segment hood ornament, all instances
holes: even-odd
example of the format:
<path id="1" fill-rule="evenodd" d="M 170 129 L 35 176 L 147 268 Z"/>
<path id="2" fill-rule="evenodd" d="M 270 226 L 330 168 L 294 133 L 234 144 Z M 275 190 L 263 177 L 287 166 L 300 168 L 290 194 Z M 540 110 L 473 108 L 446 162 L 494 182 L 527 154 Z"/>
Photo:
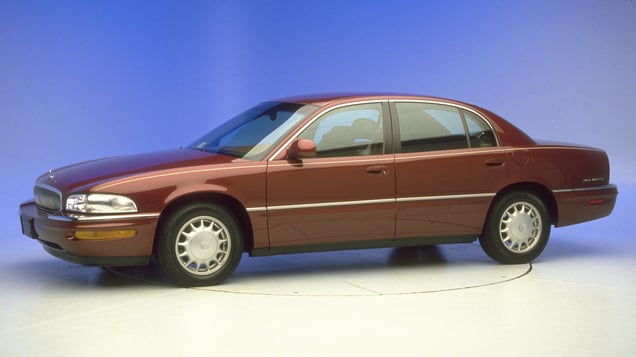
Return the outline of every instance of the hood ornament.
<path id="1" fill-rule="evenodd" d="M 55 176 L 52 172 L 52 169 L 49 169 L 49 173 L 48 171 L 49 175 L 48 178 L 52 181 L 54 181 L 56 177 Z"/>

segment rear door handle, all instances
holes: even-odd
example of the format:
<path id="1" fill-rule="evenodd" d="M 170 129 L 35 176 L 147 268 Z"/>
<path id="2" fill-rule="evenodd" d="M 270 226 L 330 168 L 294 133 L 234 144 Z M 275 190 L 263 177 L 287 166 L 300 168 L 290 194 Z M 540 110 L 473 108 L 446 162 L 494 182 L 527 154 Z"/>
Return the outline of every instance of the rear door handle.
<path id="1" fill-rule="evenodd" d="M 369 167 L 368 167 L 366 171 L 371 174 L 381 174 L 385 175 L 388 174 L 388 170 L 386 166 L 382 165 L 377 165 Z"/>
<path id="2" fill-rule="evenodd" d="M 487 160 L 483 163 L 487 166 L 491 166 L 492 167 L 496 166 L 500 166 L 504 164 L 504 160 L 499 158 L 492 158 Z"/>

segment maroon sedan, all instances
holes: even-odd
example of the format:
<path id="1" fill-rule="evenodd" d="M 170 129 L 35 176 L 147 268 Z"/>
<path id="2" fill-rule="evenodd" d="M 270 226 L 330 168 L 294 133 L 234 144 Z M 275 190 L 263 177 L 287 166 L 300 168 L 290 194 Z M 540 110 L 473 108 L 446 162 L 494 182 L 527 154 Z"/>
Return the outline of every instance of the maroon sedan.
<path id="1" fill-rule="evenodd" d="M 34 186 L 34 199 L 20 206 L 22 233 L 41 242 L 45 250 L 56 257 L 83 264 L 107 266 L 148 264 L 154 256 L 167 276 L 181 286 L 219 284 L 234 271 L 244 251 L 253 256 L 300 252 L 362 248 L 479 242 L 488 256 L 503 263 L 524 263 L 535 259 L 546 246 L 552 225 L 559 227 L 605 217 L 613 211 L 618 187 L 609 183 L 609 163 L 605 151 L 583 146 L 535 141 L 499 116 L 477 106 L 446 99 L 407 95 L 336 95 L 288 98 L 259 104 L 208 133 L 186 148 L 139 155 L 107 158 L 63 167 L 40 176 Z"/>

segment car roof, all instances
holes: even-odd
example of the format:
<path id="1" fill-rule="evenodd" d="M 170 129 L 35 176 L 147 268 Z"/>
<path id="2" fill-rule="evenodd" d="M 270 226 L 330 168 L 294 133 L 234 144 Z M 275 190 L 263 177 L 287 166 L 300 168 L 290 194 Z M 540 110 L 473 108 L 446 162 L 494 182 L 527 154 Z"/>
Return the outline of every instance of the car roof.
<path id="1" fill-rule="evenodd" d="M 323 93 L 321 94 L 312 94 L 280 98 L 275 101 L 284 102 L 291 102 L 323 106 L 328 104 L 332 104 L 336 102 L 350 102 L 372 100 L 385 100 L 389 99 L 400 100 L 424 100 L 448 103 L 459 104 L 474 107 L 474 105 L 444 98 L 411 94 L 387 93 Z"/>

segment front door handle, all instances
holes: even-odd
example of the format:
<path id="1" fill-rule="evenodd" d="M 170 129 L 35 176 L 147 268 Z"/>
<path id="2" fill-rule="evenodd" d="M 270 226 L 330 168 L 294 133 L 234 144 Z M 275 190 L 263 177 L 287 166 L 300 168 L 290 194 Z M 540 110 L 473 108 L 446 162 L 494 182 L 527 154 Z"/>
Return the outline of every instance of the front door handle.
<path id="1" fill-rule="evenodd" d="M 373 165 L 375 166 L 368 167 L 366 171 L 371 174 L 381 174 L 385 175 L 388 174 L 388 170 L 386 166 L 382 165 Z"/>

